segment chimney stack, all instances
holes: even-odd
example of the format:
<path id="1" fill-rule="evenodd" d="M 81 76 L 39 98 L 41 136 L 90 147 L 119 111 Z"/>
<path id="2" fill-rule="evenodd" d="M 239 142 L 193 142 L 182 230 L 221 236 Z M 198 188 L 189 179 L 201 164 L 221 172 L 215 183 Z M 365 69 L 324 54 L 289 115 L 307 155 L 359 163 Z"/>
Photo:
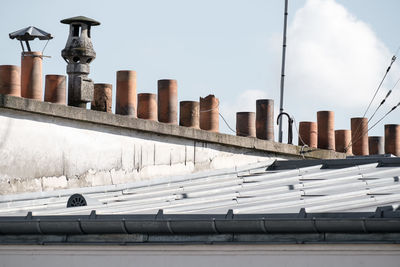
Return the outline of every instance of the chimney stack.
<path id="1" fill-rule="evenodd" d="M 36 52 L 32 51 L 29 42 L 37 38 L 40 40 L 50 40 L 53 38 L 50 33 L 44 31 L 33 26 L 30 26 L 23 29 L 14 32 L 9 34 L 10 39 L 15 39 L 19 40 L 22 48 L 21 61 L 21 96 L 27 98 L 38 100 L 43 100 L 42 75 L 42 59 L 43 57 L 42 52 Z M 27 51 L 25 51 L 24 42 L 26 47 Z M 46 48 L 44 46 L 43 50 Z"/>
<path id="2" fill-rule="evenodd" d="M 318 135 L 318 131 L 317 124 L 316 122 L 303 121 L 299 123 L 299 132 L 298 145 L 301 146 L 306 145 L 310 147 L 311 148 L 317 148 Z"/>
<path id="3" fill-rule="evenodd" d="M 388 154 L 392 154 L 399 157 L 400 155 L 400 124 L 389 124 L 385 125 L 385 153 Z"/>
<path id="4" fill-rule="evenodd" d="M 236 135 L 239 136 L 252 137 L 256 137 L 255 118 L 255 112 L 237 112 L 236 115 Z"/>
<path id="5" fill-rule="evenodd" d="M 213 132 L 219 132 L 219 100 L 213 95 L 208 95 L 208 96 L 204 98 L 200 97 L 200 127 L 201 129 Z"/>
<path id="6" fill-rule="evenodd" d="M 66 103 L 66 76 L 62 75 L 46 75 L 45 82 L 45 101 L 48 102 L 65 105 Z"/>
<path id="7" fill-rule="evenodd" d="M 368 142 L 368 119 L 366 118 L 359 117 L 355 118 L 351 118 L 351 122 L 352 142 L 352 150 L 354 155 L 369 155 Z"/>
<path id="8" fill-rule="evenodd" d="M 43 100 L 42 80 L 42 52 L 22 52 L 21 61 L 21 96 L 27 98 L 38 100 Z"/>
<path id="9" fill-rule="evenodd" d="M 94 83 L 88 76 L 90 72 L 90 68 L 89 64 L 97 57 L 91 41 L 91 30 L 92 26 L 100 25 L 100 22 L 83 16 L 76 17 L 65 19 L 60 21 L 61 23 L 70 25 L 70 29 L 69 34 L 65 48 L 62 50 L 61 54 L 63 58 L 67 63 L 68 85 L 68 105 L 77 107 L 86 108 L 86 103 L 93 101 L 94 87 Z"/>
<path id="10" fill-rule="evenodd" d="M 109 113 L 112 113 L 112 86 L 111 84 L 101 83 L 98 83 L 94 84 L 94 99 L 91 104 L 91 109 L 94 110 L 101 111 Z"/>
<path id="11" fill-rule="evenodd" d="M 258 99 L 260 100 L 256 100 L 256 136 L 260 139 L 274 141 L 274 101 L 271 99 Z"/>
<path id="12" fill-rule="evenodd" d="M 146 93 L 141 93 L 137 95 L 138 99 L 138 109 L 137 114 L 138 118 L 150 120 L 157 121 L 157 103 L 156 94 Z"/>
<path id="13" fill-rule="evenodd" d="M 19 66 L 9 65 L 0 65 L 0 94 L 5 94 L 13 96 L 21 97 L 21 70 Z"/>
<path id="14" fill-rule="evenodd" d="M 128 70 L 117 71 L 117 77 L 116 100 L 116 114 L 125 115 L 136 118 L 137 116 L 137 110 L 136 106 L 137 102 L 136 87 L 136 72 Z"/>
<path id="15" fill-rule="evenodd" d="M 188 127 L 199 129 L 199 102 L 193 101 L 181 101 L 180 104 L 180 120 L 179 125 L 183 126 Z"/>
<path id="16" fill-rule="evenodd" d="M 384 150 L 384 138 L 381 136 L 370 136 L 369 138 L 368 136 L 369 150 L 369 155 L 380 155 L 385 153 Z"/>
<path id="17" fill-rule="evenodd" d="M 334 112 L 332 111 L 318 111 L 317 114 L 318 136 L 318 148 L 334 150 L 335 148 L 334 122 Z"/>
<path id="18" fill-rule="evenodd" d="M 351 130 L 336 130 L 335 133 L 335 150 L 338 152 L 345 153 L 349 155 L 353 154 L 352 153 L 352 148 L 350 144 L 351 142 Z"/>
<path id="19" fill-rule="evenodd" d="M 178 102 L 177 97 L 177 80 L 165 79 L 163 80 L 158 80 L 158 121 L 160 122 L 172 124 L 177 124 L 177 106 Z"/>

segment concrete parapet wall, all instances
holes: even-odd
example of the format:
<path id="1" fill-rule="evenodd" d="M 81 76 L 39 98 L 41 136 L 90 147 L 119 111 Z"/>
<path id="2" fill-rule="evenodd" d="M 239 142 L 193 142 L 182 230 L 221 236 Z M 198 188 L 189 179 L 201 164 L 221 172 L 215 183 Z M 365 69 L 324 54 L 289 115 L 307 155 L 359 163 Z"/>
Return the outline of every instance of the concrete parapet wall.
<path id="1" fill-rule="evenodd" d="M 251 138 L 239 137 L 184 127 L 100 112 L 15 97 L 0 95 L 0 194 L 40 191 L 47 191 L 57 189 L 118 184 L 164 176 L 192 173 L 204 169 L 216 169 L 239 166 L 269 159 L 284 159 L 301 158 L 300 147 Z M 307 157 L 320 158 L 343 158 L 344 154 L 323 150 L 314 150 L 303 155 Z"/>

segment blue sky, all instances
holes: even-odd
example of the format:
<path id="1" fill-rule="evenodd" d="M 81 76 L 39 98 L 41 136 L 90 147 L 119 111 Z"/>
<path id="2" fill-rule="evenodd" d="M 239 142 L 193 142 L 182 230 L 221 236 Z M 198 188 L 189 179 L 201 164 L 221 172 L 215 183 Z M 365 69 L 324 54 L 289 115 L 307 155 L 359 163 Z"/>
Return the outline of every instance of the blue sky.
<path id="1" fill-rule="evenodd" d="M 235 128 L 235 111 L 254 111 L 256 98 L 273 98 L 278 109 L 283 14 L 284 0 L 223 1 L 185 1 L 181 0 L 163 1 L 22 1 L 7 1 L 0 11 L 0 64 L 20 64 L 20 46 L 17 41 L 8 39 L 8 33 L 32 25 L 51 33 L 56 37 L 47 46 L 45 53 L 53 58 L 43 60 L 43 74 L 65 74 L 66 65 L 60 54 L 65 45 L 68 33 L 68 26 L 60 23 L 61 19 L 79 15 L 91 17 L 103 23 L 92 30 L 93 44 L 98 56 L 91 66 L 91 78 L 96 82 L 115 84 L 116 70 L 135 69 L 138 75 L 137 92 L 156 92 L 157 79 L 169 78 L 178 79 L 178 100 L 196 100 L 209 94 L 215 94 L 220 100 L 222 113 Z M 298 120 L 316 121 L 317 110 L 335 110 L 336 129 L 350 128 L 350 118 L 362 115 L 388 64 L 392 55 L 400 44 L 399 26 L 400 18 L 397 13 L 400 8 L 400 0 L 375 1 L 371 0 L 290 0 L 289 5 L 289 23 L 287 79 L 285 97 L 285 109 Z M 371 131 L 370 135 L 383 135 L 383 123 L 400 123 L 400 110 L 396 110 L 382 123 Z M 395 65 L 382 89 L 381 98 L 400 76 L 399 67 Z M 382 107 L 382 113 L 377 114 L 377 119 L 396 102 L 400 101 L 400 94 L 393 94 L 390 105 Z M 33 46 L 41 50 L 44 45 L 43 41 L 35 41 Z M 220 120 L 221 132 L 230 132 Z"/>

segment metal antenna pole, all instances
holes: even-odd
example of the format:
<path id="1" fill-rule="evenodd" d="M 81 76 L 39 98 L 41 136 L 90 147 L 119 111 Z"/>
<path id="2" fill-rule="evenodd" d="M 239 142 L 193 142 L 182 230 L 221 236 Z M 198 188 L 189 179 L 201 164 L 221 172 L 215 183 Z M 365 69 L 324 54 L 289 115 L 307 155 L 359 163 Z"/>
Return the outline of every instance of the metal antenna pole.
<path id="1" fill-rule="evenodd" d="M 281 75 L 280 90 L 280 115 L 283 111 L 284 113 L 283 102 L 284 88 L 285 68 L 286 48 L 286 43 L 287 27 L 288 7 L 288 0 L 285 0 L 284 24 L 283 35 L 283 40 L 282 61 Z M 282 130 L 282 115 L 279 120 L 279 142 L 283 143 L 282 142 L 283 133 Z"/>

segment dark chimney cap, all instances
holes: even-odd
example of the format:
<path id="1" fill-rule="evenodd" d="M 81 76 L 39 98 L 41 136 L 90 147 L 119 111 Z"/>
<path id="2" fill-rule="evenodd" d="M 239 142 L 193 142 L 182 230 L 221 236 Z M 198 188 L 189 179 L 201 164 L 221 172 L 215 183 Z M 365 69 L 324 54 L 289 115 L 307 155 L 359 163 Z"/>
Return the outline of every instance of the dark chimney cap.
<path id="1" fill-rule="evenodd" d="M 20 41 L 29 41 L 33 40 L 37 38 L 41 40 L 49 40 L 53 38 L 50 33 L 48 33 L 44 31 L 33 26 L 29 26 L 20 30 L 10 33 L 9 36 L 11 39 L 15 39 L 15 38 Z"/>
<path id="2" fill-rule="evenodd" d="M 97 21 L 93 19 L 83 16 L 77 16 L 75 17 L 69 18 L 61 20 L 60 22 L 64 24 L 70 24 L 74 22 L 81 22 L 86 24 L 95 26 L 100 25 L 100 22 Z"/>

